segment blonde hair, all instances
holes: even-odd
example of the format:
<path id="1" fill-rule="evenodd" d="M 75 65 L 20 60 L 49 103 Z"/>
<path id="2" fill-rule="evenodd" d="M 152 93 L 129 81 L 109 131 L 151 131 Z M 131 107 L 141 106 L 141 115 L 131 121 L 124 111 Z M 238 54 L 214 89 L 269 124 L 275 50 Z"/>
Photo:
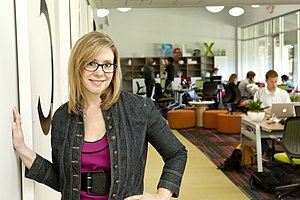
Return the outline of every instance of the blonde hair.
<path id="1" fill-rule="evenodd" d="M 82 100 L 85 98 L 82 89 L 81 77 L 82 75 L 82 70 L 85 64 L 95 59 L 100 54 L 109 49 L 111 49 L 114 55 L 114 62 L 117 66 L 110 84 L 101 95 L 100 97 L 102 101 L 101 108 L 105 110 L 109 109 L 112 105 L 118 101 L 120 95 L 121 89 L 121 82 L 122 78 L 118 50 L 111 38 L 107 34 L 99 32 L 91 32 L 82 36 L 75 44 L 71 52 L 69 59 L 68 67 L 69 89 L 69 94 L 68 113 L 70 114 L 74 113 L 79 115 L 77 107 L 82 108 Z"/>
<path id="2" fill-rule="evenodd" d="M 234 83 L 235 81 L 236 78 L 237 80 L 237 74 L 231 74 L 229 78 L 228 84 L 229 83 Z"/>

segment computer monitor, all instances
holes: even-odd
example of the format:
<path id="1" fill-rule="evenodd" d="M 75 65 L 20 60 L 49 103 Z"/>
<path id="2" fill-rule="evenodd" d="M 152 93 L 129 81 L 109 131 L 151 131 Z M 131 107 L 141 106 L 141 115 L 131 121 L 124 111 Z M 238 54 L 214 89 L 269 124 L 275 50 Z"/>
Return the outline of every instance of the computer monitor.
<path id="1" fill-rule="evenodd" d="M 222 80 L 222 76 L 211 76 L 210 79 L 211 82 L 218 82 L 216 83 L 221 84 Z"/>

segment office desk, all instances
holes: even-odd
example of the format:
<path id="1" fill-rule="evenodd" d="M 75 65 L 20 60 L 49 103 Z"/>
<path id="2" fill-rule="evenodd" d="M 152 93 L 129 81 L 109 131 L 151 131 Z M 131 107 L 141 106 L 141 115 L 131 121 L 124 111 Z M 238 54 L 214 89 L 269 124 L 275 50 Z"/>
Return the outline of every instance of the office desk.
<path id="1" fill-rule="evenodd" d="M 213 104 L 216 102 L 212 101 L 191 101 L 188 103 L 196 106 L 196 126 L 201 127 L 203 126 L 203 113 L 206 109 L 207 106 L 211 104 Z"/>
<path id="2" fill-rule="evenodd" d="M 241 120 L 241 132 L 240 139 L 242 146 L 243 147 L 244 147 L 243 142 L 243 137 L 246 137 L 254 141 L 256 141 L 257 161 L 258 172 L 262 172 L 263 171 L 262 160 L 262 155 L 261 138 L 269 138 L 282 137 L 283 132 L 284 130 L 284 126 L 279 123 L 276 123 L 268 124 L 265 118 L 262 122 L 254 122 L 250 121 L 248 117 L 244 116 Z"/>

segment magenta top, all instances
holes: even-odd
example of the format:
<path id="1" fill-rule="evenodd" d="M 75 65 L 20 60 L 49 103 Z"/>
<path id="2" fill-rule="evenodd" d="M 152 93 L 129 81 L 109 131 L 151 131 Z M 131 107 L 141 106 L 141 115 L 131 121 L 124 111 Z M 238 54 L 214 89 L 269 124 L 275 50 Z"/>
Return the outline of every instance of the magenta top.
<path id="1" fill-rule="evenodd" d="M 106 172 L 110 171 L 110 155 L 107 136 L 106 133 L 103 138 L 94 142 L 88 142 L 84 141 L 82 146 L 81 163 L 81 173 L 82 173 L 93 170 L 103 170 Z M 80 194 L 80 199 L 83 200 L 108 200 L 108 194 L 106 194 L 102 196 L 96 196 L 88 195 L 86 191 L 81 191 Z"/>

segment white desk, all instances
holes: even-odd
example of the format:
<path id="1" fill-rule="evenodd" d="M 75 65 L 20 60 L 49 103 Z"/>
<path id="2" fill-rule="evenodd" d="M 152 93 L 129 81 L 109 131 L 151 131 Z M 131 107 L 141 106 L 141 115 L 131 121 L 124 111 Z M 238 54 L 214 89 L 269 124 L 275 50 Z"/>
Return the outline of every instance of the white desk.
<path id="1" fill-rule="evenodd" d="M 203 113 L 206 109 L 207 106 L 211 104 L 213 104 L 216 102 L 212 101 L 191 101 L 188 103 L 196 106 L 196 126 L 201 127 L 203 126 Z"/>
<path id="2" fill-rule="evenodd" d="M 263 171 L 262 160 L 262 153 L 261 138 L 269 138 L 282 137 L 284 126 L 279 123 L 276 123 L 268 124 L 266 120 L 264 120 L 261 122 L 254 122 L 250 121 L 248 117 L 244 116 L 241 120 L 241 132 L 240 139 L 242 146 L 243 147 L 244 147 L 243 142 L 243 137 L 246 137 L 254 141 L 256 141 L 257 161 L 258 172 L 262 172 Z"/>

